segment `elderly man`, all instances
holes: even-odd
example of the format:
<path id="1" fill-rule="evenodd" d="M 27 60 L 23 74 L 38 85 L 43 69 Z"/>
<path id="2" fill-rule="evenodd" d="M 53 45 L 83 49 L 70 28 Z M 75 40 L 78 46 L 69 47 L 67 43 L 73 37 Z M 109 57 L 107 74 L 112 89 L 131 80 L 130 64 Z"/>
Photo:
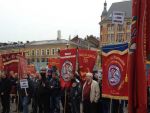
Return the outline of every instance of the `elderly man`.
<path id="1" fill-rule="evenodd" d="M 84 113 L 96 113 L 97 111 L 97 103 L 99 99 L 100 95 L 100 89 L 98 83 L 94 80 L 93 79 L 93 74 L 91 73 L 86 73 L 86 80 L 83 86 L 82 94 L 83 108 Z"/>

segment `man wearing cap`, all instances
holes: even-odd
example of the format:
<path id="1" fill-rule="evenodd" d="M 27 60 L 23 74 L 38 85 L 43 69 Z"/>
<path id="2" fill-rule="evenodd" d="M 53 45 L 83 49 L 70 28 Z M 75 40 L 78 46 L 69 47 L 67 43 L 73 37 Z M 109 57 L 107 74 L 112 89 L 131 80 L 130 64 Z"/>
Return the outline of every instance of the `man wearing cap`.
<path id="1" fill-rule="evenodd" d="M 83 86 L 82 94 L 83 108 L 83 112 L 86 113 L 96 113 L 97 111 L 97 103 L 100 97 L 100 91 L 98 83 L 94 80 L 93 79 L 93 74 L 89 72 L 87 73 L 86 74 L 86 80 Z"/>

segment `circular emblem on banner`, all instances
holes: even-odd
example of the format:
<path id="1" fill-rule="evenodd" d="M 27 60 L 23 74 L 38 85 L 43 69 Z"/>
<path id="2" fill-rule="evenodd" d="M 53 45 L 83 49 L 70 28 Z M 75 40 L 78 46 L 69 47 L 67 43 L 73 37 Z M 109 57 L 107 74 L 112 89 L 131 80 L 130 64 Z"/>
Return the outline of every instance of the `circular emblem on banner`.
<path id="1" fill-rule="evenodd" d="M 73 76 L 73 66 L 71 62 L 69 61 L 65 61 L 63 65 L 62 66 L 61 74 L 63 79 L 65 80 L 63 81 L 70 81 L 71 80 L 71 76 Z"/>
<path id="2" fill-rule="evenodd" d="M 108 79 L 109 83 L 111 86 L 115 86 L 118 85 L 121 79 L 121 73 L 119 67 L 116 66 L 116 65 L 112 65 L 109 67 L 108 74 Z"/>

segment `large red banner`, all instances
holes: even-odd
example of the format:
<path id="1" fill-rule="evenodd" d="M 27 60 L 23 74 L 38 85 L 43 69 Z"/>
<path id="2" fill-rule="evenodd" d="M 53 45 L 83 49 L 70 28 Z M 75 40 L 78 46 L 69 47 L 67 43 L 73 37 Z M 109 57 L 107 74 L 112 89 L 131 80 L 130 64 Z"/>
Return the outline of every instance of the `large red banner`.
<path id="1" fill-rule="evenodd" d="M 145 46 L 144 48 L 145 40 L 146 38 L 146 42 L 147 56 L 149 53 L 149 37 L 146 36 L 149 36 L 148 29 L 149 31 L 149 22 L 147 21 L 150 21 L 149 14 L 150 4 L 149 0 L 132 0 L 132 34 L 130 47 L 129 58 L 129 65 L 128 69 L 129 81 L 129 95 L 128 108 L 129 113 L 147 113 L 147 86 L 145 68 Z"/>
<path id="2" fill-rule="evenodd" d="M 8 72 L 13 71 L 16 73 L 18 73 L 18 64 L 19 60 L 18 60 L 17 56 L 21 54 L 22 53 L 9 53 L 7 54 L 3 54 L 1 55 L 2 59 L 3 67 L 4 65 L 4 70 Z"/>
<path id="3" fill-rule="evenodd" d="M 78 60 L 80 72 L 81 79 L 84 80 L 85 78 L 85 74 L 88 72 L 93 72 L 93 69 L 96 62 L 97 56 L 97 51 L 91 50 L 85 50 L 79 49 L 78 52 Z"/>
<path id="4" fill-rule="evenodd" d="M 102 96 L 105 97 L 115 99 L 128 99 L 128 82 L 127 71 L 127 67 L 128 49 L 128 45 L 126 44 L 120 45 L 108 46 L 103 48 L 102 57 L 102 69 L 103 73 L 102 82 Z M 117 49 L 117 50 L 115 49 L 116 47 Z"/>
<path id="5" fill-rule="evenodd" d="M 75 49 L 68 49 L 64 50 L 61 50 L 60 53 L 60 75 L 61 87 L 70 87 L 71 83 L 71 81 L 70 81 L 75 72 L 76 68 L 76 60 L 77 50 Z"/>

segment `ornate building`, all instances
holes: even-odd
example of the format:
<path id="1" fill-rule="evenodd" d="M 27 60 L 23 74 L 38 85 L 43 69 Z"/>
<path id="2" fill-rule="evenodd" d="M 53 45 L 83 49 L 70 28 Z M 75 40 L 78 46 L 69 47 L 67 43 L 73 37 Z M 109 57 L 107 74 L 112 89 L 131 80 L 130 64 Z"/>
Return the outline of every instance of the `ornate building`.
<path id="1" fill-rule="evenodd" d="M 104 9 L 101 16 L 101 22 L 99 23 L 100 25 L 100 45 L 101 47 L 105 45 L 115 44 L 129 42 L 131 37 L 131 19 L 132 21 L 131 16 L 131 1 L 126 1 L 113 3 L 107 12 L 107 5 L 106 0 L 104 4 Z M 124 22 L 123 24 L 113 24 L 112 21 L 112 15 L 113 11 L 120 11 L 125 13 Z"/>

